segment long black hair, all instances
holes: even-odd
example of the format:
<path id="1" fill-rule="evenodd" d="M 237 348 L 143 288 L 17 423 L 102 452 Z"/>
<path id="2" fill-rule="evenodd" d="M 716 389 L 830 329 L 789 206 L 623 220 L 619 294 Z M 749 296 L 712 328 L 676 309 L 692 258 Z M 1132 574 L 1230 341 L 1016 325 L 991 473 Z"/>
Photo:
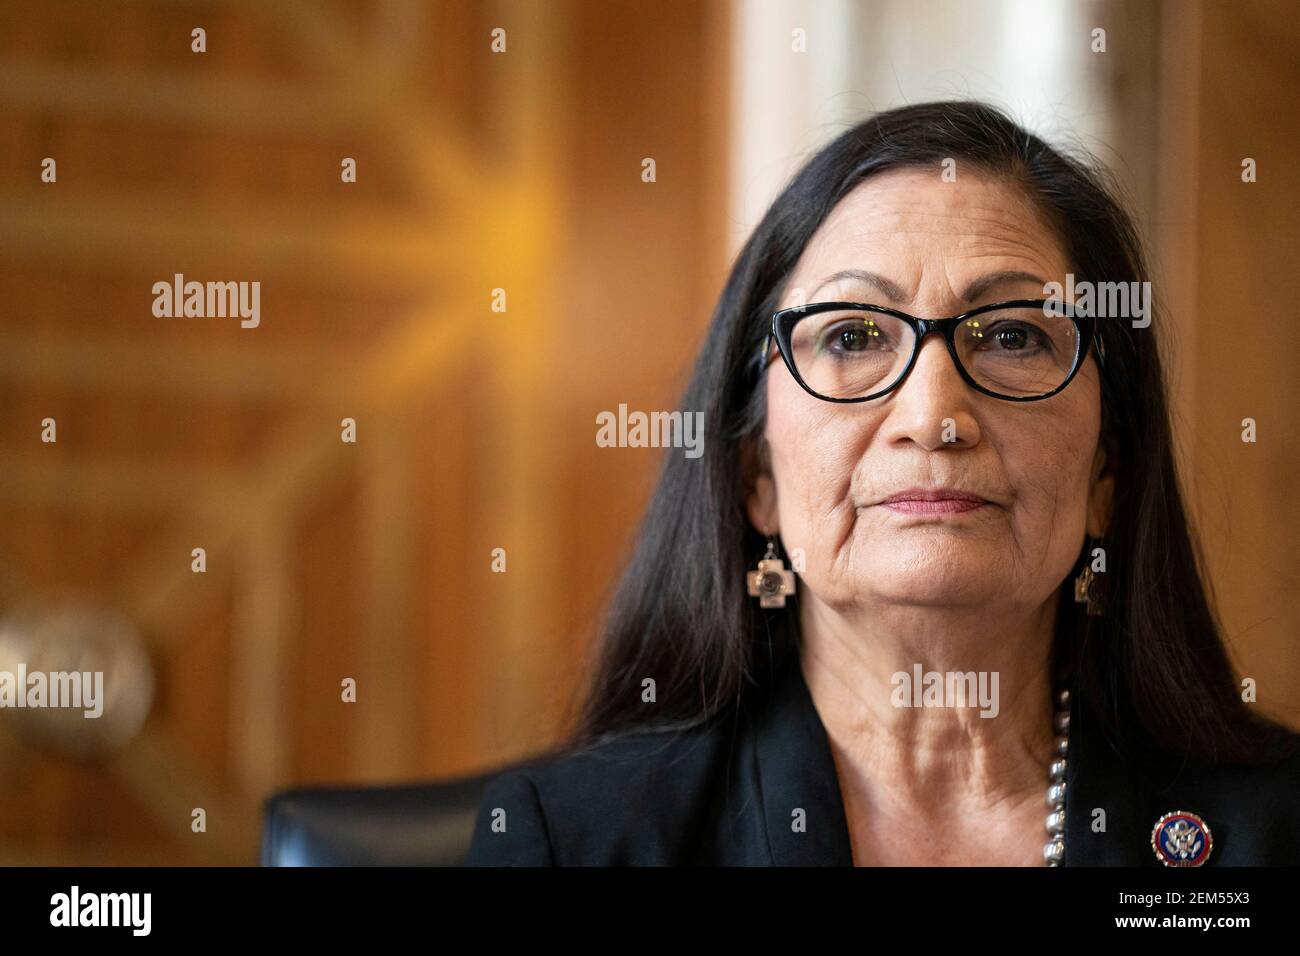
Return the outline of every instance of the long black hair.
<path id="1" fill-rule="evenodd" d="M 763 373 L 754 362 L 785 284 L 806 245 L 835 205 L 866 177 L 894 168 L 938 167 L 949 157 L 1017 184 L 1057 229 L 1077 280 L 1135 283 L 1149 280 L 1142 244 L 1111 177 L 1095 163 L 1065 155 L 985 103 L 957 101 L 913 105 L 877 114 L 838 135 L 795 174 L 739 252 L 718 303 L 680 407 L 704 413 L 704 454 L 697 459 L 669 453 L 594 653 L 576 727 L 558 749 L 580 749 L 629 731 L 687 728 L 730 714 L 753 681 L 754 646 L 768 631 L 772 615 L 798 615 L 797 597 L 783 609 L 762 611 L 746 592 L 745 575 L 762 555 L 766 544 L 745 517 L 746 455 L 762 432 L 765 417 Z M 1107 613 L 1090 617 L 1073 600 L 1071 575 L 1062 582 L 1053 652 L 1056 676 L 1065 675 L 1101 721 L 1103 732 L 1119 750 L 1144 746 L 1221 762 L 1258 762 L 1284 738 L 1285 728 L 1253 713 L 1238 695 L 1177 480 L 1156 329 L 1161 326 L 1158 309 L 1151 328 L 1135 329 L 1127 322 L 1100 322 L 1106 359 L 1102 374 L 1102 442 L 1117 455 L 1114 496 L 1106 536 L 1107 572 L 1099 577 Z M 657 703 L 642 703 L 642 681 L 654 678 Z"/>

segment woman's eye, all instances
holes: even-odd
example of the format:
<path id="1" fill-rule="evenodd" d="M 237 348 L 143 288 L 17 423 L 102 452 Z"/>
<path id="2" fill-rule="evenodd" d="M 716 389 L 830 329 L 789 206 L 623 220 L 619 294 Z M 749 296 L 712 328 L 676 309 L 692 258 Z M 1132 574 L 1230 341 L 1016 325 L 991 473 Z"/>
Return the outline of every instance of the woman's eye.
<path id="1" fill-rule="evenodd" d="M 1006 352 L 1021 351 L 1036 351 L 1046 348 L 1050 350 L 1051 343 L 1046 335 L 1039 329 L 1030 325 L 1005 323 L 988 330 L 984 336 L 996 345 L 997 350 Z"/>
<path id="2" fill-rule="evenodd" d="M 1000 345 L 1005 349 L 1010 350 L 1022 349 L 1025 345 L 1028 337 L 1024 329 L 1018 328 L 1006 328 L 998 331 L 995 336 Z"/>
<path id="3" fill-rule="evenodd" d="M 823 341 L 825 350 L 838 353 L 856 352 L 887 347 L 886 337 L 881 329 L 871 322 L 854 322 L 856 323 L 829 328 L 824 334 Z"/>
<path id="4" fill-rule="evenodd" d="M 856 351 L 868 347 L 869 343 L 868 336 L 863 328 L 850 328 L 840 332 L 838 337 L 840 346 L 844 349 L 850 351 Z"/>

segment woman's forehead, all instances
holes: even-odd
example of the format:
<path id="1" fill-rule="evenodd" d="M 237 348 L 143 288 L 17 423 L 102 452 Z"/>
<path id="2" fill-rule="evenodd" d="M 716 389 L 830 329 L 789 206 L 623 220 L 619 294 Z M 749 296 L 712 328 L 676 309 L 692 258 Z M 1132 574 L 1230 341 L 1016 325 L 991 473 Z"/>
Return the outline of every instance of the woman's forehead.
<path id="1" fill-rule="evenodd" d="M 827 290 L 860 288 L 863 284 L 852 273 L 865 271 L 890 282 L 897 292 L 889 298 L 904 302 L 922 294 L 940 278 L 954 289 L 969 287 L 982 275 L 995 272 L 1020 272 L 1058 282 L 1066 261 L 1060 238 L 1017 186 L 972 170 L 953 182 L 944 182 L 937 171 L 907 169 L 886 172 L 862 182 L 839 203 L 811 239 L 793 273 L 784 298 L 826 298 Z M 879 290 L 881 283 L 866 283 Z"/>

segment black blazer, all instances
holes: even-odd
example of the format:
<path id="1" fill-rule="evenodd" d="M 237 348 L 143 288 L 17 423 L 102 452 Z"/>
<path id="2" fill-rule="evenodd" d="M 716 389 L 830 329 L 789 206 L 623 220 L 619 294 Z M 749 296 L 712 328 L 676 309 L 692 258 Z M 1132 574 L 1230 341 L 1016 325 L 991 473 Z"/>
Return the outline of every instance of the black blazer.
<path id="1" fill-rule="evenodd" d="M 768 672 L 767 689 L 745 705 L 690 731 L 638 731 L 589 749 L 505 773 L 489 782 L 479 808 L 466 866 L 623 865 L 852 865 L 849 833 L 828 738 L 809 693 L 797 658 L 787 643 Z M 1073 695 L 1066 783 L 1066 866 L 1125 865 L 1162 867 L 1151 845 L 1156 820 L 1171 811 L 1188 811 L 1203 818 L 1213 842 L 1205 866 L 1300 864 L 1300 755 L 1263 768 L 1228 768 L 1155 755 L 1121 760 L 1100 736 L 1093 713 Z M 1095 809 L 1105 810 L 1105 832 L 1093 832 Z M 505 832 L 492 832 L 494 811 L 504 811 Z M 799 808 L 805 812 L 802 833 L 791 825 Z"/>

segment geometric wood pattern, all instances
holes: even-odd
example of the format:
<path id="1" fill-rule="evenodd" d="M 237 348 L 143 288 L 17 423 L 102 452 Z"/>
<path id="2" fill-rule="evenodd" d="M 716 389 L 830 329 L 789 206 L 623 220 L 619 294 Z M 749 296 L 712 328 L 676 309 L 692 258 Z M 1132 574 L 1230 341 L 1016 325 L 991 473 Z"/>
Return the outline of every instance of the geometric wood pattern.
<path id="1" fill-rule="evenodd" d="M 0 317 L 0 612 L 26 597 L 88 596 L 128 614 L 147 640 L 156 670 L 156 702 L 142 734 L 112 757 L 80 761 L 31 748 L 0 723 L 0 863 L 244 863 L 255 858 L 263 796 L 293 783 L 397 780 L 481 770 L 543 744 L 560 729 L 604 598 L 658 465 L 655 453 L 595 447 L 595 413 L 619 405 L 671 408 L 724 273 L 725 11 L 682 2 L 633 13 L 579 2 L 458 3 L 379 2 L 116 6 L 11 4 L 0 15 L 0 271 L 8 297 Z M 261 325 L 242 330 L 237 319 L 154 317 L 151 286 L 178 273 L 199 281 L 261 281 Z M 663 183 L 640 183 L 641 157 L 655 156 Z M 39 422 L 57 419 L 58 444 L 39 443 Z M 507 549 L 509 572 L 490 573 L 492 548 Z M 58 160 L 57 183 L 38 181 L 43 157 Z M 507 29 L 508 53 L 492 55 L 490 30 Z M 357 704 L 339 701 L 342 678 L 357 678 Z M 190 832 L 191 808 L 207 809 L 207 834 Z M 357 159 L 357 183 L 339 181 L 342 157 Z M 357 443 L 340 441 L 342 418 L 357 419 Z M 207 30 L 207 53 L 190 52 L 193 27 Z M 207 549 L 207 573 L 191 572 L 192 548 Z M 508 312 L 490 311 L 494 288 L 507 289 Z"/>

